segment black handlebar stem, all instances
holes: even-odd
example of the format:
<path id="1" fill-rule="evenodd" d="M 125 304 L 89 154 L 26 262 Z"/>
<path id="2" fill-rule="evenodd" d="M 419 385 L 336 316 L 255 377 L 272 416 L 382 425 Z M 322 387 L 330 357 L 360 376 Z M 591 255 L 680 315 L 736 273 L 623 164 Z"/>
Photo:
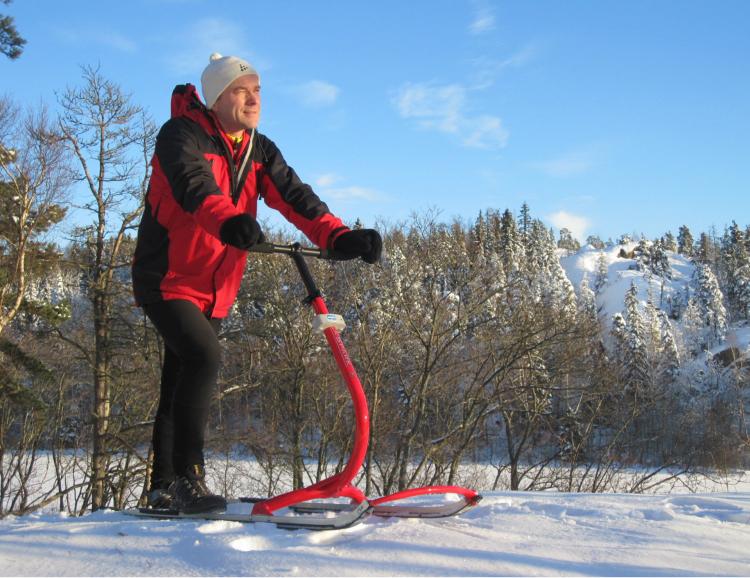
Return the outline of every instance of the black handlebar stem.
<path id="1" fill-rule="evenodd" d="M 310 302 L 316 298 L 323 295 L 317 287 L 305 260 L 305 257 L 312 257 L 330 260 L 342 260 L 342 255 L 336 252 L 317 248 L 305 247 L 298 243 L 287 244 L 289 245 L 270 243 L 260 243 L 248 248 L 249 252 L 268 254 L 284 254 L 290 256 L 294 262 L 299 272 L 308 294 L 305 301 Z"/>

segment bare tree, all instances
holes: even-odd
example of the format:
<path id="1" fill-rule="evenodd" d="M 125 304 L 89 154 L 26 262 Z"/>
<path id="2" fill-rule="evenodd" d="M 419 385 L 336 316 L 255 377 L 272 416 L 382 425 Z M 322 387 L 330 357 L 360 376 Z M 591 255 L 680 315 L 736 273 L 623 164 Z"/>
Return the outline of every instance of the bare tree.
<path id="1" fill-rule="evenodd" d="M 92 480 L 92 507 L 95 511 L 105 505 L 105 489 L 108 461 L 107 438 L 111 408 L 111 382 L 110 377 L 112 313 L 116 272 L 128 270 L 130 255 L 123 255 L 123 244 L 142 210 L 149 173 L 149 157 L 155 135 L 155 126 L 142 108 L 131 103 L 130 98 L 118 85 L 104 78 L 97 67 L 83 67 L 83 87 L 67 89 L 59 98 L 62 114 L 59 124 L 60 131 L 78 163 L 78 180 L 84 184 L 89 200 L 82 207 L 92 215 L 92 224 L 81 231 L 85 239 L 85 263 L 80 263 L 87 274 L 89 299 L 92 307 L 93 337 L 93 352 L 86 345 L 79 348 L 92 367 L 94 387 Z"/>

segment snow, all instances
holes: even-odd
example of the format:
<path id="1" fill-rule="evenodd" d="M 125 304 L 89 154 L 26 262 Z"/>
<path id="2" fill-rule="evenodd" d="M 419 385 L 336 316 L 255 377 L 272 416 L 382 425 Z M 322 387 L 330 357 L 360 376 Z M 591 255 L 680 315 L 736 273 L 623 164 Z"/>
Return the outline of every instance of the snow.
<path id="1" fill-rule="evenodd" d="M 480 505 L 456 517 L 445 519 L 391 519 L 371 517 L 354 527 L 338 531 L 284 530 L 269 524 L 246 524 L 222 521 L 137 519 L 111 510 L 74 517 L 48 512 L 0 519 L 0 576 L 254 576 L 419 576 L 537 576 L 659 576 L 750 575 L 750 481 L 741 480 L 715 492 L 701 486 L 697 493 L 677 487 L 669 494 L 578 494 L 551 492 L 486 492 Z M 601 251 L 590 246 L 560 260 L 573 287 L 579 288 L 585 275 L 592 289 L 602 253 L 607 264 L 607 281 L 597 296 L 601 322 L 610 323 L 613 314 L 623 311 L 626 293 L 634 282 L 642 306 L 650 296 L 657 308 L 666 297 L 679 295 L 693 276 L 695 265 L 682 256 L 670 252 L 671 280 L 644 274 L 634 268 L 635 260 L 619 256 L 622 248 L 629 253 L 637 244 L 607 246 Z M 725 341 L 711 349 L 714 354 L 729 345 L 750 350 L 750 324 L 737 324 L 729 329 Z M 693 363 L 706 365 L 702 357 Z"/>
<path id="2" fill-rule="evenodd" d="M 730 493 L 659 495 L 492 492 L 476 507 L 456 517 L 445 519 L 390 519 L 371 517 L 350 529 L 334 531 L 281 530 L 270 524 L 247 524 L 219 521 L 144 520 L 108 510 L 73 518 L 58 514 L 38 514 L 0 520 L 0 576 L 79 576 L 266 575 L 270 576 L 513 575 L 681 576 L 750 574 L 750 490 Z"/>

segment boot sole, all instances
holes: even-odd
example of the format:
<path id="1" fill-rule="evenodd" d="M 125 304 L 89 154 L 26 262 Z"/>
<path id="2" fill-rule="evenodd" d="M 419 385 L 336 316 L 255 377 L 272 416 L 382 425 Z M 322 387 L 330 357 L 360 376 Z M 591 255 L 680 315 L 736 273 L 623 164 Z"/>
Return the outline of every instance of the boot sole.
<path id="1" fill-rule="evenodd" d="M 180 512 L 188 515 L 221 512 L 226 510 L 227 504 L 226 500 L 222 497 L 218 496 L 206 496 L 197 500 L 195 504 L 175 508 Z"/>

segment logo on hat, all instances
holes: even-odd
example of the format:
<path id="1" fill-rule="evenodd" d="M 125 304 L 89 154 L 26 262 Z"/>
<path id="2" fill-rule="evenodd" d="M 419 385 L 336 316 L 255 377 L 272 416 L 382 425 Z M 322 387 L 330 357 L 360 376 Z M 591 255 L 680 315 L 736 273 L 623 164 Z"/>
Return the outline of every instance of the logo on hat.
<path id="1" fill-rule="evenodd" d="M 241 63 L 240 66 L 240 71 L 244 71 L 248 69 L 248 65 L 247 67 L 246 65 Z"/>

